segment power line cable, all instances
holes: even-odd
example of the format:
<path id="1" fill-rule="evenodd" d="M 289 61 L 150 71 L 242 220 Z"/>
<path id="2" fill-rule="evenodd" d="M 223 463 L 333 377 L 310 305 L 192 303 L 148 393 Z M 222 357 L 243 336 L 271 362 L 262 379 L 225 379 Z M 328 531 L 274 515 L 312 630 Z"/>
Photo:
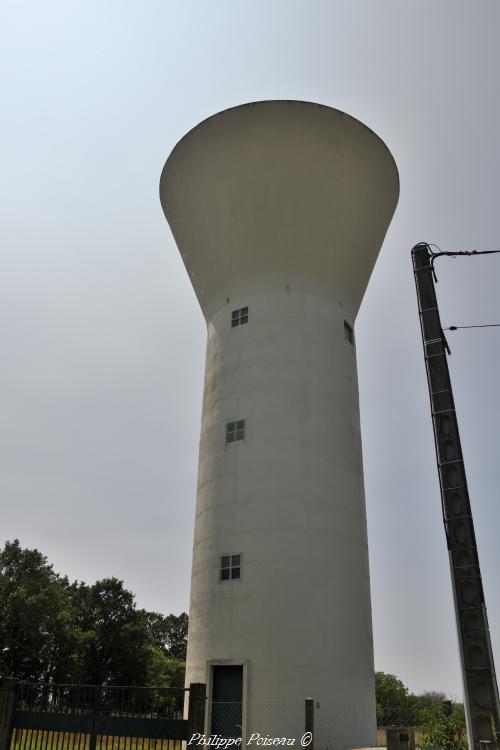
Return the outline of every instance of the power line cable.
<path id="1" fill-rule="evenodd" d="M 429 250 L 432 256 L 430 264 L 431 270 L 436 284 L 438 281 L 435 271 L 434 264 L 438 257 L 446 256 L 454 258 L 461 256 L 474 256 L 488 254 L 496 254 L 500 253 L 500 249 L 490 250 L 467 250 L 461 251 L 457 250 L 449 251 L 442 251 L 438 245 L 434 243 L 420 242 L 414 247 L 425 245 Z M 431 248 L 436 248 L 438 252 L 434 252 Z"/>
<path id="2" fill-rule="evenodd" d="M 455 331 L 461 329 L 481 328 L 496 327 L 500 327 L 500 323 L 496 323 L 494 324 L 479 324 L 475 325 L 455 326 L 453 325 L 449 327 L 445 328 L 442 329 L 444 330 Z"/>

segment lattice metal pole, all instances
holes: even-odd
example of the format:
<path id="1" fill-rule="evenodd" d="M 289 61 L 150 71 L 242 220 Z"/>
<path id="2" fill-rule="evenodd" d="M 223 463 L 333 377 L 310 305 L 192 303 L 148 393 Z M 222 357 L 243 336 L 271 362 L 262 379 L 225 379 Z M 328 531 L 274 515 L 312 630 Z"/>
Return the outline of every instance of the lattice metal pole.
<path id="1" fill-rule="evenodd" d="M 448 347 L 441 325 L 434 283 L 431 254 L 428 245 L 422 243 L 411 249 L 430 398 L 440 484 L 443 516 L 449 555 L 464 686 L 466 718 L 470 749 L 500 748 L 500 719 L 499 698 L 474 529 L 454 401 L 447 360 Z"/>

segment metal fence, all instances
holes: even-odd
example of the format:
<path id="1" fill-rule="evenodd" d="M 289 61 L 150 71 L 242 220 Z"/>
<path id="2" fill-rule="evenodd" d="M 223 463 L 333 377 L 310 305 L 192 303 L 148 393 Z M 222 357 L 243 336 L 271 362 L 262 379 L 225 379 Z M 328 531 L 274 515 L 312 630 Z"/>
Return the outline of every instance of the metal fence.
<path id="1" fill-rule="evenodd" d="M 203 731 L 205 704 L 205 685 L 193 684 L 189 689 L 128 686 L 65 685 L 21 682 L 3 678 L 0 691 L 0 750 L 168 750 L 180 750 L 182 741 L 187 739 L 195 731 Z M 189 706 L 184 719 L 185 701 L 189 695 Z"/>
<path id="2" fill-rule="evenodd" d="M 250 748 L 259 748 L 267 737 L 284 737 L 295 740 L 294 747 L 308 747 L 312 750 L 335 750 L 340 746 L 360 746 L 368 743 L 386 748 L 390 729 L 410 730 L 417 746 L 429 748 L 428 727 L 433 713 L 413 705 L 394 707 L 377 705 L 377 729 L 373 716 L 357 714 L 352 705 L 319 703 L 310 698 L 295 702 L 265 701 L 254 702 L 208 701 L 205 696 L 205 684 L 192 684 L 189 689 L 175 688 L 72 685 L 30 683 L 0 678 L 0 750 L 181 750 L 185 741 L 188 747 L 197 747 L 200 743 L 214 745 L 209 738 L 216 733 L 219 744 L 224 737 L 229 741 L 224 745 L 216 745 L 219 750 L 244 743 Z M 451 715 L 454 709 L 450 702 L 438 709 Z"/>
<path id="3" fill-rule="evenodd" d="M 467 735 L 462 704 L 447 701 L 431 706 L 411 704 L 397 707 L 377 704 L 376 738 L 375 747 L 417 747 L 427 750 L 439 750 L 444 747 L 467 748 Z M 349 734 L 353 726 L 357 727 L 365 737 L 373 736 L 373 718 L 362 716 L 356 717 L 347 705 L 315 703 L 312 721 L 313 725 L 314 750 L 335 750 L 335 745 L 332 741 L 332 727 L 335 727 L 336 739 L 342 738 L 342 733 Z M 408 744 L 394 745 L 394 737 L 398 735 L 408 737 Z"/>
<path id="4" fill-rule="evenodd" d="M 284 737 L 294 740 L 294 747 L 308 747 L 312 750 L 335 750 L 339 747 L 359 747 L 369 745 L 384 747 L 394 744 L 389 735 L 403 737 L 408 736 L 408 745 L 400 744 L 400 748 L 416 746 L 427 750 L 444 746 L 429 739 L 430 728 L 439 717 L 444 717 L 453 713 L 454 705 L 449 703 L 431 708 L 411 705 L 399 707 L 377 705 L 377 722 L 374 716 L 359 712 L 350 704 L 318 702 L 311 699 L 295 702 L 265 701 L 250 702 L 207 701 L 206 740 L 218 749 L 235 746 L 230 743 L 216 745 L 226 738 L 242 738 L 249 750 L 257 749 L 266 743 L 266 737 L 271 739 Z M 466 743 L 465 722 L 462 728 L 453 734 L 454 739 Z"/>
<path id="5" fill-rule="evenodd" d="M 296 747 L 300 745 L 300 740 L 304 732 L 304 701 L 290 702 L 278 701 L 250 701 L 245 703 L 230 701 L 207 701 L 207 728 L 209 736 L 217 735 L 230 738 L 243 738 L 249 748 L 259 748 L 262 743 L 260 739 L 268 736 L 273 737 L 286 735 L 290 739 L 294 738 Z"/>

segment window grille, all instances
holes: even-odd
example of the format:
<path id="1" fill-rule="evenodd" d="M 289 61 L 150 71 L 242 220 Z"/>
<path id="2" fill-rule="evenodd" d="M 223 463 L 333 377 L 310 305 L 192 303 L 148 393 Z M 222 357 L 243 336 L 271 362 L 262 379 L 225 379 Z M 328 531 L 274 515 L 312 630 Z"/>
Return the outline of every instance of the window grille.
<path id="1" fill-rule="evenodd" d="M 220 576 L 221 580 L 241 580 L 241 554 L 236 554 L 234 555 L 221 555 L 221 561 Z"/>
<path id="2" fill-rule="evenodd" d="M 245 419 L 226 423 L 226 431 L 225 440 L 226 444 L 238 441 L 244 440 L 246 431 L 245 426 Z"/>
<path id="3" fill-rule="evenodd" d="M 231 324 L 233 328 L 243 325 L 248 323 L 248 307 L 243 307 L 243 308 L 232 311 Z"/>

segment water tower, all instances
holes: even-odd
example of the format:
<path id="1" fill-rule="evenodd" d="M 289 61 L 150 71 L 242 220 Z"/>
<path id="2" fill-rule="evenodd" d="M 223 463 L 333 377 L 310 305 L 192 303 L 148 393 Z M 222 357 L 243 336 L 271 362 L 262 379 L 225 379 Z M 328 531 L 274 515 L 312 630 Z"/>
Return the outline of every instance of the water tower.
<path id="1" fill-rule="evenodd" d="M 396 164 L 382 140 L 356 119 L 329 107 L 298 101 L 265 101 L 231 108 L 203 121 L 179 142 L 166 162 L 159 185 L 162 205 L 206 320 L 208 330 L 192 572 L 186 682 L 206 682 L 211 702 L 206 731 L 226 735 L 257 732 L 300 737 L 304 727 L 304 697 L 317 700 L 318 733 L 337 749 L 375 744 L 376 728 L 369 572 L 354 329 L 356 315 L 398 199 L 399 187 Z"/>

